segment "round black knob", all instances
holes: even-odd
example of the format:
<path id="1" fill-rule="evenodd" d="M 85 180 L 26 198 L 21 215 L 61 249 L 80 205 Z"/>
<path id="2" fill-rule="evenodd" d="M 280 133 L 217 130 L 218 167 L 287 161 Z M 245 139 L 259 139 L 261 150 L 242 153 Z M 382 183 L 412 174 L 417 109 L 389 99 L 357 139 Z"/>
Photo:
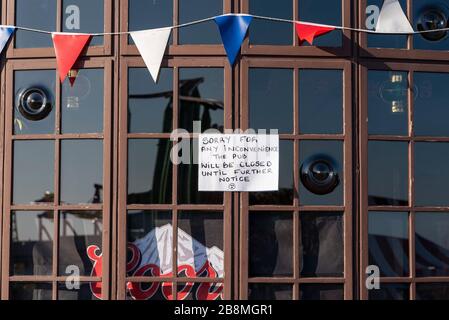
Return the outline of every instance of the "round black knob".
<path id="1" fill-rule="evenodd" d="M 448 24 L 447 14 L 443 8 L 426 8 L 419 16 L 417 22 L 417 29 L 420 31 L 438 30 L 439 29 L 447 28 Z M 421 34 L 426 40 L 433 41 L 437 41 L 441 40 L 446 37 L 447 31 L 441 30 L 443 31 L 426 32 Z"/>
<path id="2" fill-rule="evenodd" d="M 314 157 L 305 161 L 302 165 L 300 169 L 300 177 L 303 184 L 309 191 L 315 194 L 322 195 L 329 194 L 338 186 L 339 182 L 339 178 L 334 166 L 331 160 L 326 158 L 320 157 Z"/>
<path id="3" fill-rule="evenodd" d="M 21 114 L 27 119 L 32 121 L 36 121 L 41 120 L 47 117 L 50 113 L 52 109 L 52 104 L 50 96 L 46 90 L 42 88 L 37 87 L 33 87 L 21 91 L 18 97 L 18 109 Z"/>

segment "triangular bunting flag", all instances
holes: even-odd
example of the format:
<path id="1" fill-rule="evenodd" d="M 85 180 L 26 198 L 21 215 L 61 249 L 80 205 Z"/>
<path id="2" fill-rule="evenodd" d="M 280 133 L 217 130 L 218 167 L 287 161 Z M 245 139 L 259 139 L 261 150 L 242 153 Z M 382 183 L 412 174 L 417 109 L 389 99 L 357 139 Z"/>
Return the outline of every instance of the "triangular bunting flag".
<path id="1" fill-rule="evenodd" d="M 57 33 L 52 33 L 53 42 L 56 55 L 57 64 L 61 82 L 63 82 L 71 69 L 73 67 L 82 51 L 91 38 L 92 36 L 88 34 L 79 34 Z"/>
<path id="2" fill-rule="evenodd" d="M 380 13 L 378 19 L 376 26 L 375 31 L 381 33 L 413 33 L 414 31 L 398 0 L 385 0 Z"/>
<path id="3" fill-rule="evenodd" d="M 253 17 L 249 15 L 230 14 L 228 15 L 224 15 L 217 17 L 214 19 L 219 29 L 224 47 L 226 51 L 230 64 L 233 65 L 240 51 L 241 46 Z"/>
<path id="4" fill-rule="evenodd" d="M 334 30 L 335 28 L 333 27 L 323 26 L 311 24 L 300 22 L 295 22 L 296 31 L 301 43 L 305 40 L 306 41 L 311 45 L 313 45 L 313 40 L 317 37 L 328 33 Z"/>
<path id="5" fill-rule="evenodd" d="M 0 26 L 0 53 L 2 52 L 9 40 L 11 36 L 15 30 L 15 27 L 7 26 Z"/>
<path id="6" fill-rule="evenodd" d="M 167 28 L 151 29 L 141 31 L 131 32 L 130 34 L 150 73 L 154 81 L 157 82 L 162 61 L 172 29 L 171 27 Z"/>

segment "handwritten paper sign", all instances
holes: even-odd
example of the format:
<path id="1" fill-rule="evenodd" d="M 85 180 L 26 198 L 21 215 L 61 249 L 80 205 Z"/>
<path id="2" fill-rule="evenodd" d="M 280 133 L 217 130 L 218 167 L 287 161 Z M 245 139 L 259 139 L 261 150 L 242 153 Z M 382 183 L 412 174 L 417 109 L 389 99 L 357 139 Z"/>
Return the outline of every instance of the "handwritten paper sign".
<path id="1" fill-rule="evenodd" d="M 239 134 L 203 134 L 199 136 L 199 191 L 278 191 L 279 169 L 279 135 Z"/>

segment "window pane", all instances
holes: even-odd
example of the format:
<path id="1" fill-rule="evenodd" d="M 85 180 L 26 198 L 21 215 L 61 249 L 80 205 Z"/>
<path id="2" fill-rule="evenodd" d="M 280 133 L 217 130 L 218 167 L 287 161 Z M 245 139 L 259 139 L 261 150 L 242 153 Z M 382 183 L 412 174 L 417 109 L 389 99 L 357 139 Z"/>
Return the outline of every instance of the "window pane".
<path id="1" fill-rule="evenodd" d="M 102 203 L 103 169 L 103 148 L 102 141 L 98 140 L 63 140 L 61 144 L 61 202 L 73 204 L 82 203 Z"/>
<path id="2" fill-rule="evenodd" d="M 222 294 L 224 287 L 222 283 L 178 283 L 177 289 L 178 293 L 177 300 L 223 300 Z"/>
<path id="3" fill-rule="evenodd" d="M 432 73 L 416 72 L 414 75 L 414 79 L 419 93 L 415 102 L 414 109 L 414 126 L 416 135 L 435 136 L 449 136 L 449 127 L 445 118 L 449 117 L 449 111 L 447 107 L 447 102 L 449 98 L 449 94 L 447 88 L 447 84 L 449 81 L 449 73 Z"/>
<path id="4" fill-rule="evenodd" d="M 301 214 L 301 228 L 300 232 L 301 236 L 300 258 L 301 264 L 301 276 L 306 277 L 342 277 L 344 270 L 344 262 L 343 217 L 341 213 L 327 213 L 305 212 Z"/>
<path id="5" fill-rule="evenodd" d="M 127 282 L 126 287 L 126 300 L 173 300 L 173 287 L 172 283 L 164 282 L 166 283 L 148 282 Z"/>
<path id="6" fill-rule="evenodd" d="M 103 69 L 80 69 L 73 86 L 70 84 L 70 80 L 66 79 L 62 85 L 61 111 L 62 117 L 62 133 L 99 133 L 103 131 L 104 88 L 104 74 Z"/>
<path id="7" fill-rule="evenodd" d="M 180 24 L 203 19 L 223 14 L 223 0 L 179 0 L 179 10 L 178 8 Z M 179 29 L 179 44 L 221 44 L 220 36 L 214 21 L 210 21 L 195 25 L 194 25 Z"/>
<path id="8" fill-rule="evenodd" d="M 343 300 L 344 296 L 344 292 L 343 285 L 331 284 L 300 284 L 300 299 L 303 300 Z"/>
<path id="9" fill-rule="evenodd" d="M 79 288 L 68 288 L 65 282 L 61 283 L 58 283 L 58 300 L 98 300 L 92 292 L 92 285 L 95 289 L 96 283 L 80 283 Z"/>
<path id="10" fill-rule="evenodd" d="M 65 211 L 60 214 L 60 219 L 59 234 L 60 238 L 59 247 L 59 274 L 68 276 L 73 273 L 73 266 L 77 266 L 81 275 L 91 276 L 95 256 L 90 256 L 87 250 L 89 246 L 94 246 L 98 247 L 96 254 L 102 254 L 102 235 L 103 227 L 101 211 Z"/>
<path id="11" fill-rule="evenodd" d="M 10 284 L 9 299 L 12 300 L 52 300 L 52 287 L 51 283 L 40 283 L 18 282 L 14 282 Z"/>
<path id="12" fill-rule="evenodd" d="M 56 75 L 54 70 L 28 70 L 24 71 L 14 71 L 14 99 L 15 103 L 14 114 L 14 134 L 43 134 L 54 133 L 55 119 L 55 83 Z M 25 100 L 28 95 L 24 94 L 25 90 L 35 88 L 44 90 L 50 101 L 51 110 L 48 114 L 45 112 L 26 112 L 27 118 L 22 114 L 19 108 L 19 102 L 21 97 L 23 96 Z M 37 114 L 39 118 L 32 117 Z M 41 110 L 47 110 L 45 107 Z M 26 109 L 22 109 L 23 113 Z"/>
<path id="13" fill-rule="evenodd" d="M 223 131 L 224 119 L 224 72 L 222 68 L 180 68 L 179 73 L 180 82 L 179 84 L 180 106 L 179 127 L 192 132 L 193 130 L 194 121 L 201 121 L 201 130 L 203 131 L 210 128 L 214 128 Z"/>
<path id="14" fill-rule="evenodd" d="M 440 9 L 437 11 L 444 14 L 447 20 L 448 9 L 447 2 L 441 2 L 425 0 L 412 0 L 413 16 L 412 26 L 416 30 L 422 30 L 421 23 L 421 18 L 427 13 L 432 12 L 429 10 L 435 8 Z M 441 36 L 443 37 L 432 41 L 427 38 L 441 37 L 439 33 L 427 34 L 425 38 L 423 35 L 419 34 L 414 35 L 413 42 L 413 49 L 434 50 L 449 50 L 449 40 L 447 36 L 447 32 L 443 32 Z M 442 27 L 446 28 L 447 24 Z"/>
<path id="15" fill-rule="evenodd" d="M 13 204 L 27 204 L 39 202 L 54 202 L 54 141 L 14 141 L 13 146 Z"/>
<path id="16" fill-rule="evenodd" d="M 300 184 L 299 193 L 301 205 L 343 205 L 343 199 L 344 174 L 343 169 L 343 143 L 339 141 L 311 141 L 301 141 L 300 144 L 299 151 L 300 165 L 304 164 L 308 159 L 325 159 L 332 163 L 334 171 L 338 173 L 339 183 L 335 189 L 331 193 L 323 195 L 318 195 L 311 192 L 304 186 L 302 182 Z"/>
<path id="17" fill-rule="evenodd" d="M 257 19 L 253 19 L 249 28 L 250 42 L 251 44 L 260 45 L 292 45 L 293 33 L 293 28 L 291 23 L 276 22 Z M 292 0 L 272 1 L 249 0 L 249 13 L 253 15 L 264 16 L 290 20 L 292 19 L 293 9 L 293 5 Z"/>
<path id="18" fill-rule="evenodd" d="M 18 26 L 44 30 L 52 32 L 56 30 L 56 0 L 41 0 L 37 1 L 23 0 L 15 0 L 15 22 Z M 47 34 L 38 33 L 26 31 L 17 30 L 14 37 L 15 41 L 15 48 L 22 48 L 52 47 L 53 46 L 51 37 Z"/>
<path id="19" fill-rule="evenodd" d="M 265 129 L 268 133 L 270 129 L 277 129 L 281 133 L 293 133 L 293 70 L 289 69 L 277 69 L 253 68 L 249 70 L 249 98 L 250 128 L 257 130 Z M 276 116 L 266 116 L 273 114 L 274 111 Z"/>
<path id="20" fill-rule="evenodd" d="M 11 213 L 10 258 L 10 275 L 52 275 L 53 230 L 53 211 L 39 212 L 16 211 Z"/>
<path id="21" fill-rule="evenodd" d="M 146 68 L 130 68 L 128 72 L 128 131 L 134 133 L 140 133 L 147 132 L 151 133 L 172 132 L 173 83 L 173 73 L 171 69 L 161 69 L 158 83 L 154 82 Z"/>
<path id="22" fill-rule="evenodd" d="M 409 272 L 408 263 L 408 259 L 409 255 L 408 250 L 409 243 L 408 236 L 408 213 L 402 212 L 369 212 L 368 233 L 369 261 L 369 265 L 375 265 L 379 267 L 381 276 L 390 277 L 396 277 L 407 276 Z"/>
<path id="23" fill-rule="evenodd" d="M 449 228 L 449 213 L 425 212 L 427 213 L 415 213 L 415 228 L 416 272 L 417 276 L 449 276 L 449 235 L 447 231 Z"/>
<path id="24" fill-rule="evenodd" d="M 387 284 L 381 283 L 379 289 L 375 289 L 369 290 L 369 300 L 409 300 L 409 294 L 410 296 L 409 290 L 410 284 Z"/>
<path id="25" fill-rule="evenodd" d="M 299 124 L 301 133 L 306 134 L 339 134 L 343 132 L 342 128 L 343 116 L 343 74 L 341 70 L 300 70 L 299 77 Z"/>
<path id="26" fill-rule="evenodd" d="M 368 199 L 369 205 L 408 205 L 408 142 L 403 142 L 368 141 Z"/>
<path id="27" fill-rule="evenodd" d="M 249 277 L 276 276 L 292 276 L 293 272 L 293 225 L 292 214 L 288 212 L 252 212 L 249 216 Z"/>
<path id="28" fill-rule="evenodd" d="M 369 134 L 378 135 L 408 135 L 408 76 L 406 72 L 376 71 L 370 70 L 368 73 L 368 130 Z"/>
<path id="29" fill-rule="evenodd" d="M 419 206 L 445 206 L 449 205 L 449 198 L 447 192 L 447 181 L 449 181 L 449 173 L 447 169 L 447 164 L 449 161 L 449 143 L 415 143 L 415 204 Z"/>
<path id="30" fill-rule="evenodd" d="M 416 300 L 447 300 L 449 296 L 449 284 L 445 283 L 417 283 L 416 286 Z"/>
<path id="31" fill-rule="evenodd" d="M 298 0 L 299 20 L 307 22 L 327 24 L 341 26 L 342 24 L 342 1 L 314 0 Z M 340 47 L 342 43 L 342 35 L 341 31 L 336 30 L 332 32 L 315 39 L 313 45 L 315 46 Z M 303 46 L 308 45 L 307 43 L 302 43 Z"/>
<path id="32" fill-rule="evenodd" d="M 63 0 L 63 32 L 99 33 L 104 32 L 104 0 Z M 96 36 L 91 39 L 90 46 L 102 46 L 104 37 L 100 36 Z M 79 12 L 79 18 L 80 20 L 78 26 L 73 15 Z"/>
<path id="33" fill-rule="evenodd" d="M 162 203 L 171 203 L 172 197 L 172 162 L 170 158 L 170 151 L 172 144 L 168 139 L 130 139 L 128 142 L 128 203 L 139 204 Z"/>
<path id="34" fill-rule="evenodd" d="M 292 285 L 285 284 L 268 284 L 250 283 L 248 286 L 248 296 L 249 300 L 292 300 Z"/>

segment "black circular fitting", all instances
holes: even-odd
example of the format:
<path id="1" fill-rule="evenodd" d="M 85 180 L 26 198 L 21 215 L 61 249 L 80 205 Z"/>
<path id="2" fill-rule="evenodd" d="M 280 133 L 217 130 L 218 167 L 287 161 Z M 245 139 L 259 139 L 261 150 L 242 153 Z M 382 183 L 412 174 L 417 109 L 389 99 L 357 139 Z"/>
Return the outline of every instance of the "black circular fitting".
<path id="1" fill-rule="evenodd" d="M 420 31 L 425 31 L 442 29 L 448 27 L 448 14 L 446 9 L 442 7 L 428 7 L 421 12 L 418 17 L 417 22 L 417 29 Z M 443 30 L 439 31 L 420 33 L 422 37 L 429 41 L 438 41 L 444 39 L 447 35 L 447 31 Z"/>
<path id="2" fill-rule="evenodd" d="M 38 121 L 43 119 L 47 117 L 50 113 L 52 109 L 52 104 L 50 96 L 47 91 L 43 88 L 37 87 L 32 87 L 21 91 L 18 97 L 18 109 L 21 114 L 27 119 L 33 121 Z"/>
<path id="3" fill-rule="evenodd" d="M 300 171 L 300 177 L 303 184 L 309 191 L 315 194 L 319 195 L 323 195 L 331 193 L 339 184 L 339 177 L 332 160 L 325 157 L 315 157 L 317 156 L 307 159 L 301 166 Z"/>

